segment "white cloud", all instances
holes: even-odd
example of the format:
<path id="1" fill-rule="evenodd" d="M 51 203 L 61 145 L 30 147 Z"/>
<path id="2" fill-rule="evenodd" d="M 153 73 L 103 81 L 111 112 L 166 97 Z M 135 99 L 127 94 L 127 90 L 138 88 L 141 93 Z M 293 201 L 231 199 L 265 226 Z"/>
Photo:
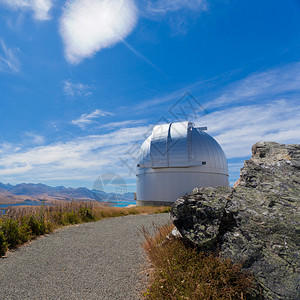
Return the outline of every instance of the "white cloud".
<path id="1" fill-rule="evenodd" d="M 99 128 L 105 128 L 114 129 L 119 127 L 120 128 L 127 126 L 135 126 L 146 122 L 146 120 L 125 120 L 127 121 L 113 122 L 112 122 L 99 126 Z"/>
<path id="2" fill-rule="evenodd" d="M 82 114 L 80 118 L 75 120 L 72 120 L 71 124 L 78 126 L 82 129 L 85 129 L 86 125 L 97 122 L 95 120 L 95 119 L 106 116 L 111 115 L 112 115 L 112 113 L 103 111 L 104 110 L 97 109 L 91 113 L 87 114 Z"/>
<path id="3" fill-rule="evenodd" d="M 272 141 L 282 143 L 299 143 L 300 139 L 300 109 L 299 100 L 292 101 L 278 100 L 252 105 L 239 106 L 225 109 L 211 113 L 203 117 L 196 121 L 198 126 L 208 126 L 208 133 L 212 135 L 222 146 L 226 154 L 227 158 L 235 158 L 251 156 L 251 146 L 257 142 L 262 141 Z"/>
<path id="4" fill-rule="evenodd" d="M 171 30 L 170 33 L 173 35 L 184 35 L 188 32 L 190 28 L 194 26 L 196 21 L 201 15 L 201 13 L 206 11 L 209 9 L 208 0 L 145 0 L 141 2 L 140 7 L 141 13 L 144 17 L 161 22 L 167 22 Z"/>
<path id="5" fill-rule="evenodd" d="M 72 83 L 72 81 L 70 80 L 66 80 L 65 82 L 64 80 L 64 85 L 63 89 L 65 94 L 68 96 L 73 96 L 71 97 L 78 96 L 88 96 L 92 94 L 92 93 L 90 90 L 90 89 L 89 85 L 80 83 Z"/>
<path id="6" fill-rule="evenodd" d="M 19 48 L 12 49 L 8 47 L 7 46 L 4 41 L 0 39 L 0 72 L 10 72 L 14 73 L 19 72 L 20 64 L 19 60 L 16 53 L 19 52 Z"/>
<path id="7" fill-rule="evenodd" d="M 0 160 L 0 174 L 5 181 L 9 182 L 9 178 L 14 178 L 14 182 L 34 181 L 39 177 L 39 181 L 52 180 L 77 180 L 88 179 L 92 181 L 96 179 L 100 174 L 108 171 L 128 173 L 129 171 L 126 167 L 122 167 L 120 158 L 124 157 L 132 145 L 143 138 L 144 133 L 148 130 L 148 126 L 141 126 L 139 127 L 119 129 L 108 134 L 98 135 L 91 135 L 79 138 L 63 143 L 55 143 L 44 146 L 34 147 L 28 150 L 23 150 L 17 147 L 12 153 L 13 144 L 2 149 Z"/>
<path id="8" fill-rule="evenodd" d="M 145 56 L 138 51 L 130 45 L 124 40 L 122 41 L 125 46 L 133 53 L 138 57 L 143 60 L 152 67 L 156 70 L 162 74 L 167 77 L 167 75 L 157 66 Z"/>
<path id="9" fill-rule="evenodd" d="M 10 143 L 5 142 L 0 144 L 0 153 L 1 155 L 7 153 L 14 153 L 18 152 L 21 148 L 18 146 L 14 145 Z"/>
<path id="10" fill-rule="evenodd" d="M 60 22 L 60 32 L 64 42 L 66 59 L 71 63 L 75 64 L 86 58 L 90 57 L 102 49 L 110 47 L 126 38 L 134 28 L 137 21 L 137 9 L 133 0 L 69 0 L 66 4 Z"/>
<path id="11" fill-rule="evenodd" d="M 43 136 L 36 134 L 32 132 L 25 132 L 26 139 L 27 138 L 29 138 L 30 142 L 34 144 L 38 144 L 39 145 L 44 143 L 45 142 L 45 138 Z"/>
<path id="12" fill-rule="evenodd" d="M 13 9 L 27 10 L 31 10 L 34 14 L 34 18 L 41 21 L 48 20 L 51 18 L 49 14 L 50 11 L 53 5 L 53 0 L 0 0 L 0 3 L 2 3 L 8 6 Z"/>
<path id="13" fill-rule="evenodd" d="M 218 107 L 230 104 L 242 103 L 245 101 L 254 101 L 265 98 L 271 98 L 275 95 L 286 94 L 300 91 L 300 62 L 290 64 L 285 66 L 267 70 L 263 72 L 256 72 L 243 79 L 236 82 L 227 87 L 220 97 L 209 103 L 209 108 Z"/>
<path id="14" fill-rule="evenodd" d="M 155 14 L 165 14 L 169 12 L 172 12 L 184 9 L 195 10 L 207 10 L 208 6 L 207 1 L 205 0 L 158 0 L 156 1 L 147 1 L 147 4 L 146 9 L 148 13 Z"/>

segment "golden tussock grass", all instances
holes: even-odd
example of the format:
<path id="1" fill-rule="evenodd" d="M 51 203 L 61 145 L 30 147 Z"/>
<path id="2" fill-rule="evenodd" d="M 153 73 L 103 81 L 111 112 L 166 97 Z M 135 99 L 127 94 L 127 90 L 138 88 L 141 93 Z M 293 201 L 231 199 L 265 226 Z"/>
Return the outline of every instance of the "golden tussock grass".
<path id="1" fill-rule="evenodd" d="M 173 225 L 168 224 L 164 226 L 156 228 L 156 234 L 152 236 L 144 229 L 142 230 L 145 237 L 145 241 L 143 247 L 151 263 L 152 267 L 150 274 L 150 285 L 144 295 L 144 299 L 187 299 L 191 300 L 202 299 L 246 299 L 246 295 L 250 292 L 253 287 L 253 276 L 249 274 L 242 272 L 241 265 L 234 264 L 228 259 L 223 258 L 220 253 L 207 253 L 201 252 L 194 248 L 187 247 L 179 238 L 173 238 L 169 240 L 165 238 L 172 230 Z"/>

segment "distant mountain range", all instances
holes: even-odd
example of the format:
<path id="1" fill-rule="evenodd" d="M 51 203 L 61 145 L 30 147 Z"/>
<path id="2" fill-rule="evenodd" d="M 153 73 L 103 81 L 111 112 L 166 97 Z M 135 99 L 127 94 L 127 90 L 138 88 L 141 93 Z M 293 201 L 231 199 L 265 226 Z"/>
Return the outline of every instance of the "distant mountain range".
<path id="1" fill-rule="evenodd" d="M 0 182 L 0 203 L 8 203 L 18 201 L 23 201 L 28 198 L 31 200 L 34 199 L 65 200 L 63 201 L 80 200 L 112 201 L 134 201 L 134 193 L 130 192 L 122 194 L 114 193 L 107 193 L 103 191 L 91 190 L 84 187 L 74 188 L 67 188 L 63 186 L 52 187 L 43 184 L 23 183 L 15 185 L 8 184 L 4 184 Z"/>

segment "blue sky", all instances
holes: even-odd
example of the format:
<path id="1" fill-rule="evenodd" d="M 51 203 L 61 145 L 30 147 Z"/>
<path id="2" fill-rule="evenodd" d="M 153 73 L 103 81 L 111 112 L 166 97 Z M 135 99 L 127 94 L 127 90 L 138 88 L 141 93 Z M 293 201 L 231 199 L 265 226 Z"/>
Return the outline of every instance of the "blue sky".
<path id="1" fill-rule="evenodd" d="M 91 188 L 97 177 L 109 172 L 120 174 L 125 180 L 129 191 L 135 191 L 134 158 L 140 144 L 144 140 L 152 125 L 158 122 L 183 120 L 184 116 L 178 114 L 178 109 L 185 106 L 186 97 L 181 103 L 177 101 L 188 91 L 205 110 L 191 111 L 186 110 L 186 117 L 200 126 L 208 126 L 208 131 L 222 146 L 228 158 L 231 184 L 237 179 L 244 160 L 250 157 L 252 144 L 264 140 L 286 143 L 300 143 L 300 1 L 248 0 L 135 0 L 75 0 L 71 1 L 49 0 L 0 0 L 0 181 L 5 183 L 40 182 L 51 185 L 84 186 Z"/>

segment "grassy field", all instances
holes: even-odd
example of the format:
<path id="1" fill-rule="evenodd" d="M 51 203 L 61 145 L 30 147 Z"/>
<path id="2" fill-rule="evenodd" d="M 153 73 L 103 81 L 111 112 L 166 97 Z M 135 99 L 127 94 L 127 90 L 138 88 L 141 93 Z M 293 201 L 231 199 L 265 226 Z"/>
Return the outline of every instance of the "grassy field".
<path id="1" fill-rule="evenodd" d="M 142 230 L 146 240 L 143 246 L 151 264 L 150 275 L 150 285 L 144 295 L 145 299 L 161 300 L 164 299 L 186 299 L 190 300 L 209 299 L 246 299 L 247 294 L 251 291 L 254 286 L 254 279 L 252 275 L 245 273 L 241 271 L 241 265 L 234 264 L 228 259 L 224 259 L 220 253 L 206 253 L 197 251 L 195 248 L 186 247 L 182 240 L 173 238 L 169 240 L 165 238 L 171 231 L 174 226 L 171 224 L 162 227 L 156 228 L 156 234 L 152 237 L 146 230 Z"/>
<path id="2" fill-rule="evenodd" d="M 5 215 L 0 216 L 0 256 L 4 256 L 8 249 L 12 249 L 43 234 L 49 233 L 60 227 L 68 225 L 100 220 L 106 218 L 130 215 L 135 214 L 147 214 L 169 212 L 171 208 L 165 207 L 139 207 L 123 208 L 104 206 L 100 204 L 92 202 L 78 202 L 75 201 L 67 203 L 62 203 L 58 205 L 34 207 L 13 207 L 8 209 Z"/>

